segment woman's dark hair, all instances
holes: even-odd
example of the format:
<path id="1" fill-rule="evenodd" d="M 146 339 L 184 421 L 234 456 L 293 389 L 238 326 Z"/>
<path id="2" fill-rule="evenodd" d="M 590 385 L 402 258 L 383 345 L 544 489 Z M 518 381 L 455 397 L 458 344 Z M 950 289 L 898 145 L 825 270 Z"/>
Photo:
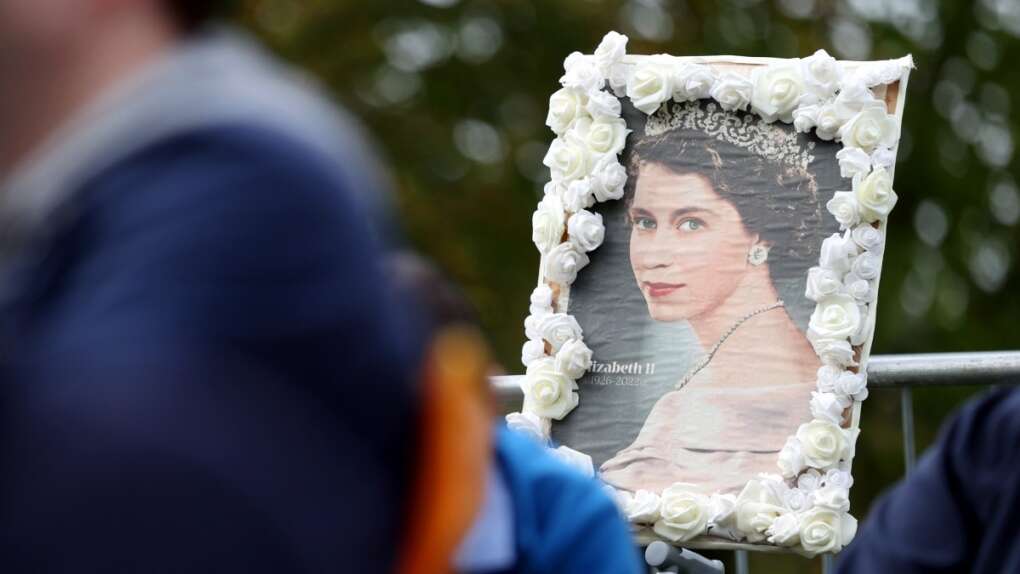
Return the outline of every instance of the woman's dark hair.
<path id="1" fill-rule="evenodd" d="M 211 20 L 224 15 L 231 2 L 227 0 L 167 0 L 166 5 L 179 28 L 186 33 L 190 33 L 198 29 Z"/>
<path id="2" fill-rule="evenodd" d="M 838 228 L 833 218 L 826 218 L 825 204 L 841 181 L 833 166 L 814 162 L 808 169 L 766 158 L 702 130 L 677 128 L 652 136 L 641 135 L 627 150 L 625 160 L 629 174 L 626 192 L 627 203 L 632 202 L 641 164 L 655 163 L 679 174 L 698 174 L 708 179 L 716 193 L 735 207 L 747 229 L 769 245 L 769 269 L 774 286 L 788 304 L 805 303 L 794 307 L 810 308 L 804 294 L 804 283 L 808 269 L 817 263 L 822 241 Z M 801 135 L 802 145 L 814 147 L 817 157 L 835 156 L 835 149 L 811 136 Z M 755 123 L 763 120 L 745 112 L 734 112 L 740 122 Z M 792 126 L 773 124 L 769 129 L 793 130 Z M 692 107 L 713 104 L 687 104 Z"/>

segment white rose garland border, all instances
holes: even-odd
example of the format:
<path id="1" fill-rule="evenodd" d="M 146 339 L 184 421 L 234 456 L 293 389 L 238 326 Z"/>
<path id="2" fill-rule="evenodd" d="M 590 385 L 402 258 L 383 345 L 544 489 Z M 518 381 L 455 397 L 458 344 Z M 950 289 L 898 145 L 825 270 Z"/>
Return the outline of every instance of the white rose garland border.
<path id="1" fill-rule="evenodd" d="M 897 200 L 892 181 L 906 81 L 913 64 L 911 58 L 867 63 L 840 63 L 821 50 L 805 59 L 782 60 L 755 58 L 676 58 L 668 55 L 626 56 L 627 37 L 610 31 L 591 56 L 573 53 L 565 60 L 562 88 L 552 95 L 546 123 L 556 135 L 543 162 L 553 175 L 533 216 L 533 241 L 542 254 L 538 287 L 533 291 L 521 359 L 527 368 L 522 412 L 508 415 L 508 424 L 548 445 L 551 420 L 561 420 L 579 404 L 577 380 L 590 368 L 592 356 L 576 320 L 566 312 L 569 287 L 589 261 L 587 253 L 601 246 L 605 231 L 601 216 L 586 208 L 622 197 L 628 173 L 618 160 L 629 134 L 618 97 L 627 96 L 638 110 L 650 115 L 666 102 L 711 98 L 725 110 L 750 110 L 767 120 L 793 123 L 796 130 L 843 143 L 837 155 L 842 175 L 852 181 L 852 189 L 838 192 L 826 206 L 843 231 L 824 240 L 819 265 L 809 270 L 805 295 L 817 303 L 806 333 L 822 363 L 810 404 L 813 419 L 788 439 L 777 460 L 778 474 L 751 479 L 739 495 L 700 492 L 696 485 L 678 483 L 660 493 L 612 491 L 623 512 L 632 523 L 651 527 L 656 535 L 678 543 L 708 535 L 730 541 L 787 547 L 808 556 L 839 551 L 853 538 L 857 523 L 849 513 L 850 466 L 858 433 L 859 405 L 868 395 L 864 367 L 870 348 L 887 217 Z M 590 475 L 594 475 L 591 457 L 561 445 L 553 454 Z M 900 82 L 896 114 L 890 114 L 871 88 Z M 748 77 L 732 71 L 716 72 L 711 63 L 756 64 Z"/>

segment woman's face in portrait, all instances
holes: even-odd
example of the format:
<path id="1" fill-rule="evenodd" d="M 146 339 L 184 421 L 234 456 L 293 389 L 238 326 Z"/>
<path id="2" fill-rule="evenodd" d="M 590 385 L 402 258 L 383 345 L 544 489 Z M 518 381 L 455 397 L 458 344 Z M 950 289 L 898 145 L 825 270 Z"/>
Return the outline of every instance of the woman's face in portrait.
<path id="1" fill-rule="evenodd" d="M 748 269 L 748 253 L 757 238 L 747 231 L 736 208 L 715 192 L 709 179 L 696 173 L 678 173 L 658 163 L 641 163 L 634 196 L 628 214 L 631 225 L 630 258 L 636 281 L 645 298 L 651 317 L 658 321 L 680 321 L 698 317 L 722 304 L 735 290 Z"/>

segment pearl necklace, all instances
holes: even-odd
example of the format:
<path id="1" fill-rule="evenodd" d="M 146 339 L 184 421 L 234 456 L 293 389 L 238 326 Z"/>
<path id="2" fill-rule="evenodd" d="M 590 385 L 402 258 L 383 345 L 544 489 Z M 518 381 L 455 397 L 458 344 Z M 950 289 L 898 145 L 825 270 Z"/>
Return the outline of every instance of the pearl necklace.
<path id="1" fill-rule="evenodd" d="M 756 316 L 777 308 L 784 307 L 784 302 L 779 300 L 767 306 L 753 311 L 738 319 L 701 360 L 691 369 L 688 372 L 677 386 L 675 390 L 680 390 L 685 386 L 702 370 L 707 366 L 724 342 L 743 324 L 747 321 Z"/>

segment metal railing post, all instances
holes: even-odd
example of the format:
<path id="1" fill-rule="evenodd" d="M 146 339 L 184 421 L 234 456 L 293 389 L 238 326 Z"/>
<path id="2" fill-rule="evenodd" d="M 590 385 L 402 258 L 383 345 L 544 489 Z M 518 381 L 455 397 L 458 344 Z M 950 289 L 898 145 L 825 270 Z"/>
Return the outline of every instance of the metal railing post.
<path id="1" fill-rule="evenodd" d="M 736 574 L 749 574 L 748 552 L 745 550 L 737 550 L 734 552 L 735 558 L 735 566 Z"/>
<path id="2" fill-rule="evenodd" d="M 901 388 L 901 419 L 903 439 L 904 461 L 905 475 L 909 475 L 914 468 L 916 457 L 915 430 L 912 400 L 912 390 L 908 387 Z"/>

